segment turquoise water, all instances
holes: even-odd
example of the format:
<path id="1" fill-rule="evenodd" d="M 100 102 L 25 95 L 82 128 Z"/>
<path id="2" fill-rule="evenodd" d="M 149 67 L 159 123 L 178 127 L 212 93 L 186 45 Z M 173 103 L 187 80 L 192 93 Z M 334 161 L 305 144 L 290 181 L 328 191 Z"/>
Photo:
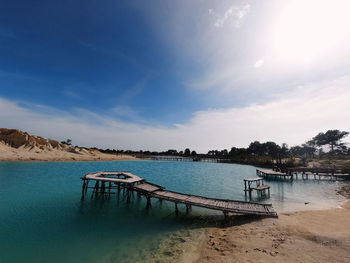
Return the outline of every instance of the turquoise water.
<path id="1" fill-rule="evenodd" d="M 135 199 L 127 206 L 122 197 L 118 201 L 115 195 L 109 201 L 87 199 L 81 203 L 80 198 L 82 183 L 80 179 L 85 173 L 106 170 L 127 170 L 154 183 L 162 185 L 171 190 L 219 198 L 245 200 L 243 189 L 243 179 L 255 176 L 255 167 L 242 165 L 192 162 L 121 161 L 118 162 L 0 162 L 0 262 L 106 262 L 141 262 L 150 255 L 155 258 L 160 252 L 167 256 L 181 251 L 170 252 L 161 245 L 165 238 L 175 240 L 168 245 L 176 247 L 176 239 L 185 242 L 181 237 L 172 235 L 176 232 L 188 235 L 186 230 L 198 227 L 196 218 L 201 215 L 211 215 L 217 212 L 201 209 L 194 209 L 189 217 L 184 215 L 185 208 L 180 206 L 180 216 L 175 218 L 173 204 L 165 202 L 152 201 L 152 209 L 146 211 L 144 199 Z M 278 211 L 325 208 L 337 206 L 345 199 L 335 194 L 336 190 L 343 184 L 337 182 L 296 180 L 291 182 L 266 181 L 271 187 L 271 199 L 265 202 L 271 202 Z M 311 202 L 307 206 L 304 202 Z"/>

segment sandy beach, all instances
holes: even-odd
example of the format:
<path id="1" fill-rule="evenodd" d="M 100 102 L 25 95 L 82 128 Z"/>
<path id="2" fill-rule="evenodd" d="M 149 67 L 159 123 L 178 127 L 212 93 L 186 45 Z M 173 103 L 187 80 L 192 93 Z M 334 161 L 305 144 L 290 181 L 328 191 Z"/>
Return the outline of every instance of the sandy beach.
<path id="1" fill-rule="evenodd" d="M 278 219 L 267 218 L 249 222 L 249 219 L 242 217 L 235 218 L 232 226 L 219 228 L 206 228 L 198 245 L 197 252 L 197 259 L 192 262 L 196 263 L 205 262 L 306 262 L 350 262 L 350 201 L 347 201 L 342 207 L 328 210 L 312 211 L 305 211 L 289 213 L 280 213 Z M 341 191 L 349 193 L 349 186 L 345 191 Z"/>

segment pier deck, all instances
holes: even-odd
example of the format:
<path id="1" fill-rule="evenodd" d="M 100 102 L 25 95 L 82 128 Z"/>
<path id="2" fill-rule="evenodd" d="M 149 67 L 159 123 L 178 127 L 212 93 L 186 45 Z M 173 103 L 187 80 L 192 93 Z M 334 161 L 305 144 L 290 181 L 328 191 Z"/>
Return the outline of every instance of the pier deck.
<path id="1" fill-rule="evenodd" d="M 278 172 L 273 170 L 265 169 L 256 169 L 256 173 L 259 177 L 263 177 L 268 178 L 268 177 L 277 178 L 282 178 L 287 179 L 285 178 L 292 179 L 293 179 L 293 176 L 291 174 L 287 173 Z"/>
<path id="2" fill-rule="evenodd" d="M 161 186 L 147 182 L 145 179 L 134 175 L 128 172 L 98 172 L 100 173 L 88 174 L 81 178 L 83 181 L 82 198 L 83 200 L 88 188 L 94 189 L 92 194 L 95 198 L 109 196 L 110 196 L 111 190 L 123 188 L 127 190 L 127 200 L 130 200 L 130 193 L 134 191 L 140 195 L 144 195 L 147 199 L 147 207 L 150 207 L 151 198 L 168 201 L 175 203 L 175 212 L 178 211 L 177 205 L 182 204 L 186 205 L 186 212 L 191 206 L 195 206 L 209 209 L 222 211 L 225 216 L 230 213 L 245 215 L 257 215 L 277 217 L 277 214 L 274 210 L 271 204 L 263 204 L 251 202 L 213 198 L 181 193 L 165 190 L 165 188 Z M 95 187 L 88 187 L 88 184 L 91 180 L 95 181 Z M 117 187 L 113 187 L 112 184 L 117 185 Z M 113 175 L 117 176 L 116 179 Z"/>

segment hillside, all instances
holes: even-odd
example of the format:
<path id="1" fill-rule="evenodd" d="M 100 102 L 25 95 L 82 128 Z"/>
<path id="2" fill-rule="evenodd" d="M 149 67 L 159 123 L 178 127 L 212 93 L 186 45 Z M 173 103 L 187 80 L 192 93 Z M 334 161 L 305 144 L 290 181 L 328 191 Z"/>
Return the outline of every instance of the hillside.
<path id="1" fill-rule="evenodd" d="M 107 154 L 99 152 L 98 150 L 94 149 L 75 147 L 63 144 L 55 140 L 29 134 L 20 130 L 14 129 L 0 128 L 0 161 L 78 161 L 87 161 L 110 160 L 117 160 L 134 159 L 134 157 L 126 155 Z"/>

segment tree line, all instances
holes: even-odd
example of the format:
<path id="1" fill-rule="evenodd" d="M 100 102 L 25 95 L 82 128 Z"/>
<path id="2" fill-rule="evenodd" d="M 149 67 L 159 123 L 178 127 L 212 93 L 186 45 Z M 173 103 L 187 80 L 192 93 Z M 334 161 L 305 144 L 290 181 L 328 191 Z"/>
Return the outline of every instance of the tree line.
<path id="1" fill-rule="evenodd" d="M 122 154 L 132 154 L 141 157 L 165 155 L 168 156 L 177 156 L 203 158 L 213 158 L 224 159 L 229 162 L 256 164 L 288 164 L 292 165 L 294 158 L 300 158 L 304 163 L 307 159 L 311 159 L 316 157 L 342 155 L 350 155 L 350 149 L 343 141 L 344 138 L 349 135 L 349 132 L 337 130 L 329 130 L 325 133 L 321 132 L 303 144 L 291 147 L 284 143 L 281 145 L 271 141 L 264 142 L 262 143 L 258 141 L 251 142 L 247 148 L 242 148 L 232 147 L 229 151 L 228 149 L 218 150 L 211 150 L 206 153 L 198 153 L 194 150 L 190 150 L 189 148 L 179 151 L 172 149 L 160 152 L 154 151 L 142 151 L 120 150 L 112 150 L 108 149 L 99 151 L 107 153 Z"/>

